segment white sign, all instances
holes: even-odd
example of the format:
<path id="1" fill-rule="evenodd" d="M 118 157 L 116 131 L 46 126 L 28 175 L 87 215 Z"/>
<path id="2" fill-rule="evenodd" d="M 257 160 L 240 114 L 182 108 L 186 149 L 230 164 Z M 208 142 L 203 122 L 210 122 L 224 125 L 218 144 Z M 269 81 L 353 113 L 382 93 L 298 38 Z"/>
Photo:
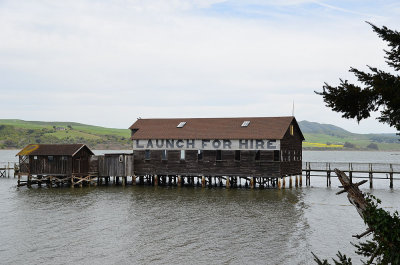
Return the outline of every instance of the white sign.
<path id="1" fill-rule="evenodd" d="M 133 150 L 201 150 L 280 150 L 280 140 L 267 140 L 255 139 L 250 140 L 246 139 L 236 140 L 222 140 L 218 139 L 212 140 L 204 140 L 184 139 L 180 140 L 172 139 L 160 139 L 154 140 L 133 140 Z"/>

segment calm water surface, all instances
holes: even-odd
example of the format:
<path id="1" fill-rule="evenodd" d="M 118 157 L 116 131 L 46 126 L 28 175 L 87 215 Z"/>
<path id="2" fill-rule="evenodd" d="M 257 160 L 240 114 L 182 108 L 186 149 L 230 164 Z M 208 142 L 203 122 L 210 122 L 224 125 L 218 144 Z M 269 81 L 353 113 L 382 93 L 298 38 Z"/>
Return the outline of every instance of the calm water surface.
<path id="1" fill-rule="evenodd" d="M 365 226 L 353 207 L 349 204 L 345 195 L 335 196 L 338 189 L 334 179 L 331 188 L 325 188 L 325 178 L 316 178 L 311 180 L 312 187 L 288 190 L 263 189 L 265 190 L 209 188 L 128 186 L 124 188 L 119 186 L 72 188 L 16 188 L 16 179 L 0 178 L 0 264 L 313 264 L 311 250 L 321 257 L 333 257 L 338 249 L 354 258 L 355 264 L 359 264 L 350 242 L 355 242 L 351 235 L 365 231 Z M 400 163 L 400 153 L 390 152 L 327 152 L 305 151 L 303 155 L 303 161 L 382 162 Z M 375 181 L 373 190 L 365 189 L 382 199 L 388 211 L 400 210 L 400 183 L 395 181 L 395 189 L 390 191 L 387 180 Z M 13 161 L 16 151 L 0 151 L 0 161 Z"/>

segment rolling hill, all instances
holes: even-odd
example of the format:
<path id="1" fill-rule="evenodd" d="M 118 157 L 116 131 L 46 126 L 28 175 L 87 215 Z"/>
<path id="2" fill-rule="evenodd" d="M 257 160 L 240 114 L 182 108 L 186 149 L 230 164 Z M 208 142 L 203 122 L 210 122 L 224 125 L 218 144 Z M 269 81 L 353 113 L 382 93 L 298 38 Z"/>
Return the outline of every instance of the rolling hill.
<path id="1" fill-rule="evenodd" d="M 130 133 L 129 129 L 115 129 L 70 122 L 54 122 L 28 121 L 13 119 L 0 119 L 0 148 L 5 148 L 9 149 L 14 148 L 21 148 L 30 143 L 80 143 L 87 144 L 90 148 L 97 149 L 131 149 Z"/>
<path id="2" fill-rule="evenodd" d="M 300 121 L 299 125 L 306 139 L 303 143 L 303 149 L 324 149 L 367 150 L 400 150 L 400 136 L 393 134 L 355 134 L 334 125 L 328 124 L 322 124 L 314 122 L 304 121 Z"/>
<path id="3" fill-rule="evenodd" d="M 0 149 L 17 149 L 22 148 L 30 143 L 83 143 L 94 149 L 131 149 L 130 133 L 129 129 L 117 129 L 95 126 L 72 122 L 57 122 L 27 121 L 15 119 L 0 119 Z M 355 134 L 334 125 L 305 121 L 300 121 L 299 125 L 306 139 L 303 143 L 303 149 L 321 150 L 400 150 L 400 137 L 395 134 Z"/>

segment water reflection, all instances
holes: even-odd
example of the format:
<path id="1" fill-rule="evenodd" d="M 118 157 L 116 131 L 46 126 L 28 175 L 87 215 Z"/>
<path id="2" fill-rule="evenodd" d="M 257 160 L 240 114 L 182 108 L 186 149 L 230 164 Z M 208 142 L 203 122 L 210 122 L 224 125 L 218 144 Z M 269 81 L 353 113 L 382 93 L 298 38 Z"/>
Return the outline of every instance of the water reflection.
<path id="1" fill-rule="evenodd" d="M 28 259 L 33 263 L 122 264 L 163 264 L 167 263 L 182 264 L 192 263 L 229 264 L 249 263 L 272 264 L 306 263 L 309 252 L 305 235 L 308 225 L 304 217 L 303 190 L 262 190 L 207 188 L 173 187 L 153 187 L 149 186 L 109 187 L 64 188 L 52 189 L 44 188 L 22 189 L 12 193 L 12 203 L 7 205 L 9 209 L 7 225 L 0 230 L 7 233 L 8 244 L 1 244 L 2 254 L 9 263 L 18 263 Z"/>

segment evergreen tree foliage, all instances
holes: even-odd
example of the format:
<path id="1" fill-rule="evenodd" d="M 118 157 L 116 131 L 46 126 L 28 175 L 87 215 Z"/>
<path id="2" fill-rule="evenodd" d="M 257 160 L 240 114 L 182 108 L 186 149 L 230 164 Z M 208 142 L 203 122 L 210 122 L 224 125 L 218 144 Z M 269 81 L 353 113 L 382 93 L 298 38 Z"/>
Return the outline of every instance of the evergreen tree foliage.
<path id="1" fill-rule="evenodd" d="M 379 208 L 380 200 L 370 194 L 368 194 L 363 196 L 366 198 L 367 204 L 366 210 L 363 213 L 363 220 L 370 230 L 371 236 L 366 241 L 355 244 L 356 249 L 355 253 L 364 257 L 363 264 L 400 264 L 400 219 L 399 214 L 396 210 L 393 215 L 389 212 Z M 351 259 L 338 252 L 337 256 L 339 260 L 332 259 L 335 265 L 352 265 Z M 330 264 L 327 259 L 321 260 L 313 253 L 312 253 L 317 264 L 322 265 L 328 265 Z"/>
<path id="2" fill-rule="evenodd" d="M 367 22 L 378 35 L 382 39 L 388 44 L 389 50 L 385 50 L 385 55 L 386 62 L 391 69 L 393 69 L 393 73 L 383 71 L 371 66 L 367 66 L 370 71 L 366 72 L 351 67 L 349 71 L 353 73 L 358 80 L 360 84 L 353 84 L 345 80 L 340 79 L 340 84 L 336 87 L 325 83 L 322 93 L 315 91 L 315 93 L 322 96 L 326 106 L 337 112 L 342 113 L 342 117 L 347 119 L 354 118 L 359 122 L 363 119 L 368 118 L 372 112 L 380 111 L 380 116 L 378 120 L 383 123 L 386 123 L 400 131 L 400 76 L 397 74 L 400 70 L 400 32 L 389 29 L 384 26 L 380 28 L 368 22 Z"/>
<path id="3" fill-rule="evenodd" d="M 358 122 L 369 117 L 372 112 L 380 111 L 380 116 L 378 120 L 383 123 L 386 123 L 400 131 L 400 78 L 397 74 L 400 70 L 400 32 L 389 29 L 384 26 L 380 28 L 372 24 L 367 22 L 378 35 L 382 39 L 388 43 L 389 50 L 385 50 L 385 58 L 388 65 L 393 71 L 393 73 L 386 72 L 370 66 L 368 66 L 370 72 L 364 72 L 352 67 L 349 71 L 353 73 L 359 81 L 360 85 L 350 83 L 346 80 L 340 79 L 340 85 L 335 87 L 325 83 L 322 92 L 315 92 L 323 97 L 326 106 L 337 112 L 342 113 L 342 117 L 347 118 L 355 118 Z M 365 241 L 354 245 L 356 248 L 356 253 L 367 259 L 362 262 L 366 264 L 400 264 L 400 216 L 396 210 L 393 215 L 379 207 L 381 201 L 372 195 L 363 195 L 366 200 L 366 208 L 363 212 L 363 219 L 368 228 L 368 232 L 358 238 L 368 234 L 370 235 Z M 337 256 L 339 260 L 332 259 L 336 265 L 340 264 L 347 265 L 352 264 L 351 259 L 343 255 L 339 252 Z M 313 252 L 315 263 L 322 265 L 328 265 L 328 259 L 320 260 Z"/>

